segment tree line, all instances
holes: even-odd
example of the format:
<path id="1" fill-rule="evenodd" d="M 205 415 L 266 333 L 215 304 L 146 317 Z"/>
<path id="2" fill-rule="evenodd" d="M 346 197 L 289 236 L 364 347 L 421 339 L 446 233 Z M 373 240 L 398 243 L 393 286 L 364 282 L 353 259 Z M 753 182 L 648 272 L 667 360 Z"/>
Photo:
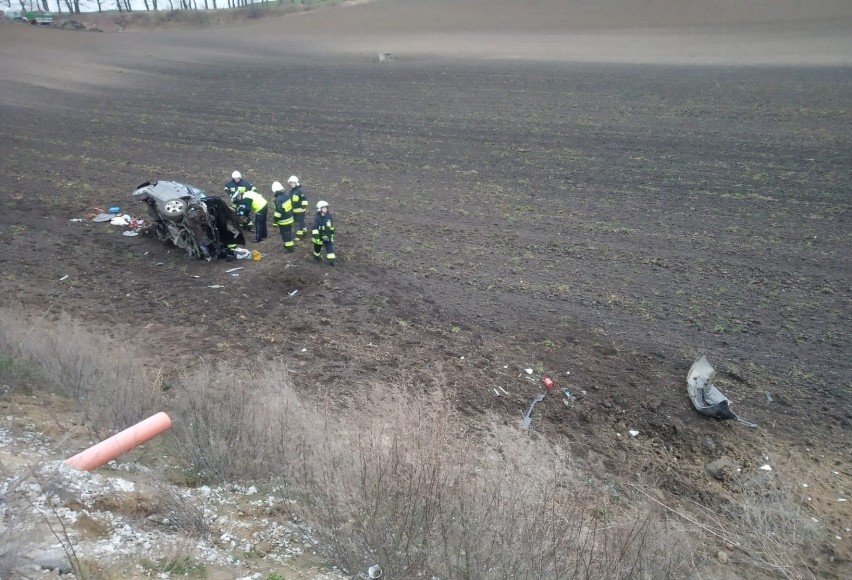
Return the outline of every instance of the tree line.
<path id="1" fill-rule="evenodd" d="M 264 6 L 290 4 L 304 4 L 306 0 L 200 0 L 146 0 L 141 0 L 145 11 L 204 10 L 219 9 L 218 3 L 223 3 L 222 8 L 238 8 L 256 4 Z M 98 13 L 107 10 L 116 10 L 120 12 L 134 12 L 134 0 L 55 0 L 55 13 L 66 13 L 79 14 L 85 9 L 94 5 Z M 19 5 L 22 11 L 33 10 L 51 11 L 50 0 L 0 0 L 0 3 L 4 4 L 10 9 L 15 5 Z"/>

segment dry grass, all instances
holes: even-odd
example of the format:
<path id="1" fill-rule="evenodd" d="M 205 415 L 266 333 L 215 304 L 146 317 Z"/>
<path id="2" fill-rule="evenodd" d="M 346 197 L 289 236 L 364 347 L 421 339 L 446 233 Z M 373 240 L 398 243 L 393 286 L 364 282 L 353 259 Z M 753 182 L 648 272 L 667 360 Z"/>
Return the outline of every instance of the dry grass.
<path id="1" fill-rule="evenodd" d="M 738 504 L 729 507 L 725 514 L 725 520 L 730 523 L 732 533 L 743 553 L 747 556 L 746 564 L 757 571 L 761 571 L 775 577 L 791 579 L 808 579 L 818 577 L 808 567 L 805 556 L 817 554 L 818 528 L 802 509 L 790 491 L 766 486 L 757 487 L 749 486 L 743 489 Z"/>
<path id="2" fill-rule="evenodd" d="M 216 367 L 204 365 L 185 375 L 178 381 L 172 403 L 173 431 L 180 453 L 195 479 L 205 482 L 270 480 L 284 475 L 284 470 L 299 457 L 303 436 L 300 430 L 308 413 L 292 390 L 285 365 L 278 361 L 252 367 L 236 367 L 226 364 Z"/>
<path id="3" fill-rule="evenodd" d="M 286 363 L 264 361 L 243 366 L 203 364 L 179 379 L 169 409 L 175 424 L 171 434 L 190 479 L 207 482 L 241 481 L 277 483 L 292 500 L 289 517 L 309 523 L 325 557 L 355 574 L 378 562 L 387 577 L 496 578 L 682 578 L 696 573 L 708 551 L 698 543 L 721 542 L 736 546 L 738 565 L 754 574 L 796 578 L 813 577 L 803 558 L 814 550 L 816 533 L 792 498 L 767 486 L 744 487 L 736 507 L 722 513 L 700 506 L 677 512 L 643 492 L 629 497 L 577 470 L 567 449 L 494 421 L 486 421 L 476 438 L 460 436 L 462 421 L 437 387 L 430 396 L 414 396 L 382 384 L 360 396 L 345 413 L 304 399 L 294 390 Z M 64 316 L 53 322 L 21 318 L 15 312 L 3 311 L 0 326 L 0 353 L 15 376 L 33 376 L 75 399 L 88 422 L 117 430 L 153 412 L 160 396 L 158 383 L 110 338 L 90 334 Z M 159 494 L 175 526 L 191 536 L 206 537 L 211 533 L 203 515 L 176 492 Z M 12 555 L 0 552 L 0 565 L 9 567 Z M 177 558 L 181 567 L 192 562 Z"/>
<path id="4" fill-rule="evenodd" d="M 0 578 L 10 578 L 13 572 L 24 562 L 22 555 L 29 543 L 27 536 L 20 528 L 11 523 L 20 508 L 12 498 L 8 489 L 0 487 L 4 493 L 0 498 Z M 0 461 L 0 482 L 4 481 L 11 475 Z"/>
<path id="5" fill-rule="evenodd" d="M 363 411 L 341 415 L 315 405 L 303 404 L 293 389 L 284 363 L 271 363 L 261 368 L 203 367 L 183 378 L 174 401 L 175 435 L 184 456 L 204 480 L 273 480 L 283 484 L 289 497 L 297 498 L 290 516 L 309 522 L 327 558 L 353 572 L 378 562 L 388 577 L 403 578 L 431 575 L 444 578 L 631 577 L 645 572 L 656 578 L 681 577 L 689 570 L 689 545 L 669 541 L 666 521 L 645 510 L 610 510 L 608 498 L 577 481 L 568 456 L 517 431 L 495 428 L 489 442 L 470 442 L 456 436 L 459 418 L 439 397 L 419 399 L 377 388 L 352 407 Z"/>
<path id="6" fill-rule="evenodd" d="M 118 341 L 108 336 L 93 334 L 63 314 L 55 320 L 22 316 L 12 309 L 0 309 L 0 355 L 18 379 L 27 380 L 26 388 L 43 388 L 66 396 L 74 400 L 94 439 L 100 439 L 132 425 L 159 410 L 161 399 L 161 384 L 158 376 L 151 376 L 139 360 Z"/>

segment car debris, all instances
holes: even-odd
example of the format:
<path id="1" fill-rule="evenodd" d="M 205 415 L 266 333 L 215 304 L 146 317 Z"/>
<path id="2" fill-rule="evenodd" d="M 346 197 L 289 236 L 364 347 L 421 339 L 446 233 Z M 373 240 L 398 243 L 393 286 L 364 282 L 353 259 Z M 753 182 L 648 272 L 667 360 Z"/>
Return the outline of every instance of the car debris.
<path id="1" fill-rule="evenodd" d="M 170 243 L 185 250 L 190 257 L 209 259 L 217 258 L 237 259 L 235 253 L 229 246 L 244 245 L 245 241 L 236 213 L 230 203 L 219 197 L 209 196 L 201 189 L 194 186 L 174 181 L 161 180 L 146 182 L 138 186 L 132 194 L 134 199 L 147 203 L 149 215 L 153 218 L 155 230 L 161 241 Z"/>
<path id="2" fill-rule="evenodd" d="M 703 415 L 723 420 L 733 419 L 749 427 L 757 427 L 757 424 L 741 419 L 729 407 L 729 400 L 712 384 L 712 380 L 715 375 L 715 370 L 703 354 L 693 364 L 688 373 L 687 380 L 688 394 L 693 405 L 697 411 Z"/>
<path id="3" fill-rule="evenodd" d="M 532 401 L 524 418 L 523 425 L 523 430 L 528 430 L 531 424 L 532 419 L 531 415 L 533 410 L 537 403 L 541 402 L 544 399 L 545 395 L 544 393 L 539 393 Z"/>

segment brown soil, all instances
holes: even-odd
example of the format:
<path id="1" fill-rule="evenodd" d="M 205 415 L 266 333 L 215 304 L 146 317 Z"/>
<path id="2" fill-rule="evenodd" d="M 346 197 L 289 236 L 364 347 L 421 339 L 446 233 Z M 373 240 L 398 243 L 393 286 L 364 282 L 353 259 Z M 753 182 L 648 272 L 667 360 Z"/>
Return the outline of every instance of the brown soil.
<path id="1" fill-rule="evenodd" d="M 807 505 L 827 529 L 823 555 L 842 570 L 850 564 L 849 503 L 836 502 L 852 493 L 852 373 L 850 369 L 850 114 L 849 11 L 839 2 L 824 1 L 806 22 L 785 3 L 776 20 L 750 16 L 732 20 L 688 11 L 640 27 L 664 25 L 674 31 L 628 29 L 626 16 L 610 21 L 618 33 L 552 41 L 560 20 L 451 20 L 434 11 L 448 2 L 377 2 L 222 29 L 112 34 L 93 34 L 4 24 L 0 29 L 4 197 L 0 228 L 0 296 L 36 313 L 67 311 L 101 329 L 134 329 L 132 346 L 174 375 L 197 359 L 283 357 L 293 364 L 295 383 L 308 395 L 338 401 L 369 384 L 426 392 L 441 387 L 470 419 L 469 432 L 488 411 L 517 426 L 546 374 L 559 386 L 536 409 L 532 432 L 568 440 L 577 456 L 601 476 L 652 481 L 668 492 L 706 503 L 737 497 L 733 485 L 707 476 L 704 464 L 726 455 L 748 472 L 767 462 L 789 484 L 809 483 Z M 157 178 L 184 180 L 217 193 L 235 168 L 267 192 L 271 182 L 298 173 L 312 202 L 327 199 L 336 217 L 339 265 L 312 263 L 305 241 L 291 257 L 274 237 L 259 245 L 266 258 L 256 263 L 195 262 L 151 239 L 123 237 L 119 227 L 71 220 L 113 205 L 142 216 L 129 194 L 138 183 Z M 707 353 L 736 412 L 760 424 L 758 429 L 706 419 L 693 410 L 685 394 L 686 371 L 701 351 Z M 603 12 L 565 23 L 564 31 L 601 30 Z M 797 49 L 773 54 L 776 29 Z M 820 62 L 823 66 L 733 66 L 749 63 Z M 693 54 L 695 47 L 724 45 L 740 51 Z M 719 66 L 655 65 L 670 61 L 727 63 Z M 391 62 L 376 63 L 378 52 L 392 52 Z M 576 395 L 566 407 L 560 390 Z M 688 43 L 673 56 L 673 41 Z M 224 271 L 245 265 L 236 278 Z"/>

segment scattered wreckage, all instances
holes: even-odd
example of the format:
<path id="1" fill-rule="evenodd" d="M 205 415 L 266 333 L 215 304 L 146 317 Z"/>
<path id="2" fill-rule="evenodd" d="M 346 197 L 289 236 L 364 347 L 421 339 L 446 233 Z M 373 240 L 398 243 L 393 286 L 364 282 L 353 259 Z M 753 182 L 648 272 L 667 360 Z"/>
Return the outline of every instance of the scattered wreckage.
<path id="1" fill-rule="evenodd" d="M 160 240 L 185 250 L 190 257 L 210 260 L 216 258 L 236 258 L 232 248 L 237 245 L 244 245 L 245 241 L 236 212 L 228 202 L 218 197 L 207 195 L 202 189 L 175 181 L 160 180 L 146 182 L 138 186 L 133 193 L 133 198 L 146 203 L 156 232 Z"/>
<path id="2" fill-rule="evenodd" d="M 740 418 L 729 408 L 730 401 L 711 383 L 716 371 L 703 354 L 693 364 L 689 371 L 687 378 L 688 394 L 696 410 L 703 415 L 722 420 L 728 420 L 732 419 L 749 427 L 757 427 L 757 425 Z"/>

